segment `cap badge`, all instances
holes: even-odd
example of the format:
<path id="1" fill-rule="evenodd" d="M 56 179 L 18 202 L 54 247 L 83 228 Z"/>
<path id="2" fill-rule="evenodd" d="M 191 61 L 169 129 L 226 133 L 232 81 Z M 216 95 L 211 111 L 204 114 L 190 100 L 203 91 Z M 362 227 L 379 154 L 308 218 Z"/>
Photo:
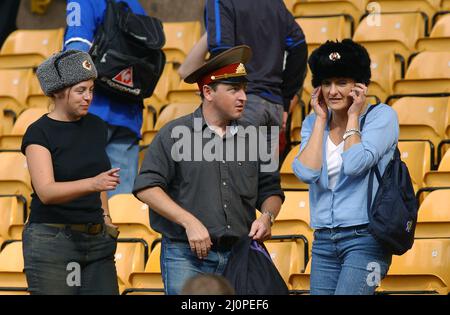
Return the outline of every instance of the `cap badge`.
<path id="1" fill-rule="evenodd" d="M 85 69 L 90 71 L 92 70 L 92 66 L 90 62 L 88 60 L 84 60 L 86 61 L 83 61 L 82 65 L 84 69 L 85 67 Z"/>
<path id="2" fill-rule="evenodd" d="M 243 63 L 239 63 L 239 64 L 234 72 L 235 73 L 226 73 L 218 75 L 214 75 L 210 77 L 212 81 L 218 80 L 221 79 L 225 79 L 234 77 L 245 76 L 247 73 L 245 67 Z"/>
<path id="3" fill-rule="evenodd" d="M 341 59 L 341 57 L 339 53 L 337 52 L 332 52 L 331 54 L 330 52 L 329 58 L 331 61 L 335 61 Z"/>

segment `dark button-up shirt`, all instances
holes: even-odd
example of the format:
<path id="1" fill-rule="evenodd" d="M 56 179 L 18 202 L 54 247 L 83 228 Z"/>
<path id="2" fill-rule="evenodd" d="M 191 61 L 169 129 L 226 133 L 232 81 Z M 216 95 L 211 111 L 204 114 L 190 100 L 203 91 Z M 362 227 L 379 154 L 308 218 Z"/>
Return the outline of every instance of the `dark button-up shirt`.
<path id="1" fill-rule="evenodd" d="M 256 217 L 255 208 L 260 209 L 262 203 L 270 196 L 277 195 L 284 199 L 280 185 L 279 172 L 265 172 L 260 170 L 261 161 L 257 155 L 253 158 L 255 151 L 249 144 L 255 144 L 255 139 L 243 132 L 228 132 L 222 139 L 210 130 L 202 116 L 202 110 L 200 106 L 194 113 L 172 121 L 162 128 L 150 145 L 146 153 L 140 172 L 135 181 L 133 192 L 135 196 L 140 190 L 157 186 L 161 187 L 176 203 L 199 219 L 207 229 L 213 240 L 223 237 L 239 237 L 248 234 L 252 223 Z M 183 227 L 166 219 L 150 208 L 150 220 L 152 228 L 173 240 L 188 240 Z M 211 152 L 215 154 L 217 158 L 213 160 L 202 153 Z M 234 151 L 230 147 L 230 140 L 234 140 Z M 249 127 L 239 123 L 236 127 L 241 128 Z M 217 150 L 212 149 L 213 143 L 217 143 Z M 237 151 L 237 143 L 243 143 Z"/>

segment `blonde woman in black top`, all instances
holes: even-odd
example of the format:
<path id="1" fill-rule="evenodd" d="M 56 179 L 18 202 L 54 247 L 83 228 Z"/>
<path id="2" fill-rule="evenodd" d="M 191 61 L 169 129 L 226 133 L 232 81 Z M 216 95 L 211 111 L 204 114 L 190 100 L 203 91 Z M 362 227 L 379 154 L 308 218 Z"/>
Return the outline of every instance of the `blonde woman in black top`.
<path id="1" fill-rule="evenodd" d="M 106 124 L 99 118 L 87 112 L 93 96 L 94 80 L 98 75 L 89 55 L 81 51 L 68 50 L 54 55 L 42 63 L 37 70 L 38 79 L 45 94 L 53 98 L 55 106 L 53 110 L 39 119 L 28 128 L 23 138 L 22 151 L 26 156 L 34 191 L 32 197 L 30 216 L 23 232 L 23 250 L 28 289 L 31 294 L 118 294 L 118 288 L 114 256 L 118 231 L 111 221 L 108 209 L 106 191 L 113 190 L 119 183 L 119 169 L 112 169 L 105 151 L 107 131 Z"/>

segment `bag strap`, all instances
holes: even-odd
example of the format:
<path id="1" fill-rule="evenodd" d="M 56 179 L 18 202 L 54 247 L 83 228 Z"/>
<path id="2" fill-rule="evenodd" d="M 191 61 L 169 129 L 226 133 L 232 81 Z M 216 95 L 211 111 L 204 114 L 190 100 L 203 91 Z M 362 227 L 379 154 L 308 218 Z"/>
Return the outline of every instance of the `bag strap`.
<path id="1" fill-rule="evenodd" d="M 372 167 L 369 174 L 368 189 L 367 207 L 367 211 L 369 212 L 372 200 L 372 194 L 373 186 L 374 174 L 375 174 L 379 183 L 381 183 L 381 175 L 378 168 L 378 163 Z M 362 119 L 360 125 L 360 131 L 362 132 L 367 116 L 376 106 L 380 104 L 381 103 L 376 103 L 378 104 L 371 105 Z"/>

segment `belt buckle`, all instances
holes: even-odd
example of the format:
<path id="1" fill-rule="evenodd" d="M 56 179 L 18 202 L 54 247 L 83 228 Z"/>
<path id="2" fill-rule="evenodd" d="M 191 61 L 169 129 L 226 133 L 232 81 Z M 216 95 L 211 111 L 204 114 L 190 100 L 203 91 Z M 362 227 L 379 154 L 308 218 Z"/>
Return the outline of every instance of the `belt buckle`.
<path id="1" fill-rule="evenodd" d="M 89 223 L 87 225 L 87 233 L 93 235 L 94 235 L 99 233 L 98 229 L 98 225 L 97 224 Z"/>

